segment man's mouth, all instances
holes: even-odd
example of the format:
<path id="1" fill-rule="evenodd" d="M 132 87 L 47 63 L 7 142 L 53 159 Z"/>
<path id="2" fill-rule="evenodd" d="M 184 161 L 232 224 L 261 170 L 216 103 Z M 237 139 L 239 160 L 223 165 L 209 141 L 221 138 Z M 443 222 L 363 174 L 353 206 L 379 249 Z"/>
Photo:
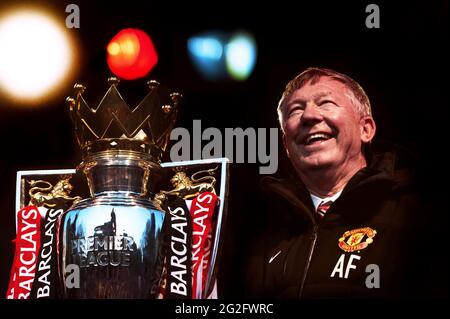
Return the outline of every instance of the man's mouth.
<path id="1" fill-rule="evenodd" d="M 311 145 L 323 142 L 332 138 L 334 137 L 330 134 L 321 132 L 319 133 L 315 133 L 307 135 L 303 140 L 303 144 L 307 145 Z"/>

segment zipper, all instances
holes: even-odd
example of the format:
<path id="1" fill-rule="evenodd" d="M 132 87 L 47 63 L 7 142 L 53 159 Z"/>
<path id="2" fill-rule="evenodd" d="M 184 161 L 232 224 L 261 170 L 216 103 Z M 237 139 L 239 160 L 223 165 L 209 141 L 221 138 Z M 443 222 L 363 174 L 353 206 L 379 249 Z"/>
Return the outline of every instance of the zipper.
<path id="1" fill-rule="evenodd" d="M 275 187 L 270 187 L 274 191 L 286 199 L 293 205 L 297 207 L 301 211 L 303 211 L 307 215 L 313 226 L 313 230 L 311 236 L 312 241 L 310 247 L 307 261 L 300 285 L 298 296 L 299 299 L 302 298 L 305 283 L 307 275 L 309 271 L 310 265 L 318 236 L 319 225 L 313 212 L 291 192 L 286 192 L 283 188 Z M 284 263 L 284 270 L 286 269 L 288 260 L 286 257 Z M 289 255 L 289 250 L 288 252 L 286 256 Z"/>
<path id="2" fill-rule="evenodd" d="M 306 279 L 310 266 L 316 243 L 318 236 L 318 227 L 319 227 L 317 223 L 314 223 L 313 228 L 312 237 L 311 235 L 312 242 L 310 247 L 307 261 L 303 275 L 298 295 L 299 299 L 302 298 L 304 286 Z"/>

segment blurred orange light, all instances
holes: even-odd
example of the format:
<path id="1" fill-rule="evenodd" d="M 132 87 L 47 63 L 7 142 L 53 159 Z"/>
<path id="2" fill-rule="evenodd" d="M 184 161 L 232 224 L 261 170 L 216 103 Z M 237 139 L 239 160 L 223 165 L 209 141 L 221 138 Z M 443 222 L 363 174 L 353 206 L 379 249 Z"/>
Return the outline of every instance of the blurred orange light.
<path id="1" fill-rule="evenodd" d="M 119 77 L 128 80 L 133 80 L 147 75 L 153 68 L 157 64 L 158 58 L 157 52 L 151 39 L 143 30 L 128 28 L 121 31 L 111 40 L 107 47 L 107 63 L 112 72 Z"/>

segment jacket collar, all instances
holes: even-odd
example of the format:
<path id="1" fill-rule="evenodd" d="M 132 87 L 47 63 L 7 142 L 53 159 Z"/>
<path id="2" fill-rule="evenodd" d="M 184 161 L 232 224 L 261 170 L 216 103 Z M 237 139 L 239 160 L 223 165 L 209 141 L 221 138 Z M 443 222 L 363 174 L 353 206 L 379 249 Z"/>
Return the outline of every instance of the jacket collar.
<path id="1" fill-rule="evenodd" d="M 343 198 L 350 198 L 358 195 L 362 191 L 367 190 L 371 192 L 377 192 L 377 195 L 387 194 L 403 185 L 407 184 L 411 181 L 406 170 L 398 169 L 396 167 L 397 156 L 395 152 L 385 152 L 378 154 L 370 154 L 369 166 L 362 169 L 355 174 L 346 185 L 338 201 L 341 202 Z M 308 190 L 291 167 L 288 177 L 281 178 L 268 176 L 261 179 L 260 185 L 263 189 L 273 193 L 287 201 L 296 208 L 299 213 L 305 218 L 315 224 L 316 220 L 314 212 L 314 207 Z M 351 213 L 351 211 L 346 210 L 342 213 Z"/>

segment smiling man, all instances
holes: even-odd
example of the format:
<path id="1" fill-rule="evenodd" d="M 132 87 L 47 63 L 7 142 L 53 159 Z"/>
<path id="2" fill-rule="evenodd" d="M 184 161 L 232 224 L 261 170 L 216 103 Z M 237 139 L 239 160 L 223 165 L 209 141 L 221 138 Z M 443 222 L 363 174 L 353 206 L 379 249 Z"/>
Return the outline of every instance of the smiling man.
<path id="1" fill-rule="evenodd" d="M 300 178 L 312 194 L 321 197 L 331 196 L 341 191 L 353 175 L 362 168 L 366 166 L 366 160 L 363 153 L 363 146 L 371 141 L 375 134 L 375 123 L 371 115 L 370 103 L 362 88 L 354 81 L 346 76 L 329 70 L 309 69 L 290 82 L 279 104 L 278 110 L 285 148 Z"/>
<path id="2" fill-rule="evenodd" d="M 439 251 L 426 243 L 422 236 L 432 228 L 429 218 L 432 214 L 418 192 L 411 171 L 410 163 L 401 149 L 390 145 L 376 148 L 372 143 L 376 130 L 369 100 L 361 86 L 348 76 L 329 69 L 309 68 L 288 83 L 278 106 L 278 115 L 286 151 L 294 169 L 288 178 L 264 177 L 261 183 L 266 192 L 264 198 L 270 200 L 266 224 L 261 229 L 261 236 L 248 249 L 250 256 L 245 278 L 248 297 L 302 298 L 395 298 L 425 296 L 439 295 L 439 284 L 429 275 L 433 273 Z M 417 258 L 419 251 L 427 251 L 427 258 Z"/>

